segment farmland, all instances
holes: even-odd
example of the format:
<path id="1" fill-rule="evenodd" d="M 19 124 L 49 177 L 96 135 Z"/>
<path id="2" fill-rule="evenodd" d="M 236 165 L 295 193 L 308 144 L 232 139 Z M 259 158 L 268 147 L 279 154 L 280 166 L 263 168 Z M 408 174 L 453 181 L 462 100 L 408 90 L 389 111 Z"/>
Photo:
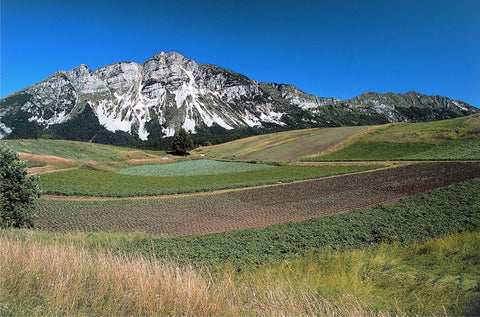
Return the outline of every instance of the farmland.
<path id="1" fill-rule="evenodd" d="M 41 175 L 39 184 L 46 194 L 77 196 L 120 197 L 141 196 L 152 196 L 173 194 L 201 192 L 234 188 L 258 186 L 283 182 L 289 182 L 368 170 L 380 167 L 379 165 L 367 166 L 285 166 L 262 169 L 253 172 L 249 171 L 219 174 L 180 176 L 150 176 L 128 175 L 101 170 L 83 169 L 76 169 Z M 200 166 L 204 160 L 195 160 L 193 166 Z M 141 169 L 152 169 L 148 166 Z M 257 164 L 250 164 L 255 168 Z"/>
<path id="2" fill-rule="evenodd" d="M 208 147 L 197 150 L 213 158 L 234 158 L 244 160 L 277 161 L 297 160 L 302 157 L 311 155 L 325 151 L 338 144 L 346 141 L 353 136 L 371 128 L 365 126 L 363 127 L 346 127 L 334 128 L 312 129 L 291 131 L 251 137 L 215 146 Z"/>
<path id="3" fill-rule="evenodd" d="M 480 181 L 476 179 L 461 184 L 435 190 L 389 205 L 295 223 L 210 235 L 181 237 L 168 239 L 142 234 L 85 233 L 61 235 L 38 231 L 16 230 L 0 231 L 0 275 L 2 314 L 45 315 L 61 312 L 70 315 L 146 314 L 152 312 L 170 315 L 197 314 L 209 312 L 213 314 L 249 315 L 253 311 L 263 315 L 282 314 L 299 314 L 301 310 L 314 314 L 375 316 L 382 315 L 476 315 L 480 312 L 478 288 L 479 266 L 479 232 L 462 232 L 466 230 L 477 231 L 480 224 L 479 209 Z M 197 262 L 195 266 L 174 263 L 171 259 L 175 256 L 179 259 Z M 220 265 L 212 266 L 199 265 L 198 261 Z M 224 263 L 233 263 L 235 269 Z"/>
<path id="4" fill-rule="evenodd" d="M 262 227 L 289 221 L 297 221 L 349 211 L 395 200 L 418 193 L 453 184 L 475 177 L 480 177 L 480 163 L 424 163 L 324 179 L 246 190 L 229 191 L 224 193 L 179 197 L 160 198 L 145 200 L 118 200 L 82 201 L 41 199 L 38 203 L 38 228 L 43 230 L 67 232 L 72 231 L 144 231 L 156 235 L 173 236 L 211 233 L 253 227 Z"/>
<path id="5" fill-rule="evenodd" d="M 305 161 L 357 161 L 372 160 L 376 161 L 389 160 L 480 160 L 480 115 L 474 115 L 469 117 L 428 123 L 403 124 L 390 125 L 365 134 L 353 143 L 334 152 L 323 155 L 319 155 L 301 159 Z"/>
<path id="6" fill-rule="evenodd" d="M 476 115 L 441 121 L 420 123 L 402 123 L 368 127 L 348 127 L 317 129 L 301 130 L 248 138 L 196 150 L 214 158 L 225 158 L 247 160 L 272 161 L 376 161 L 403 160 L 480 160 L 480 115 Z"/>

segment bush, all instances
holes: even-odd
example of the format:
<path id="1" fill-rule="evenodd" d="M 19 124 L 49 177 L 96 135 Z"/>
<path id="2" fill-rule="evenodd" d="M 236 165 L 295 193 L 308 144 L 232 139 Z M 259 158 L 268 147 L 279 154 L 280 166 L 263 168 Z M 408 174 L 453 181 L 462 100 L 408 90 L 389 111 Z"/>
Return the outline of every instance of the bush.
<path id="1" fill-rule="evenodd" d="M 40 195 L 39 187 L 36 183 L 37 177 L 28 177 L 27 174 L 26 162 L 19 160 L 17 152 L 2 146 L 0 149 L 0 228 L 11 227 L 15 227 L 19 228 L 26 227 L 33 227 L 34 219 L 34 199 Z"/>

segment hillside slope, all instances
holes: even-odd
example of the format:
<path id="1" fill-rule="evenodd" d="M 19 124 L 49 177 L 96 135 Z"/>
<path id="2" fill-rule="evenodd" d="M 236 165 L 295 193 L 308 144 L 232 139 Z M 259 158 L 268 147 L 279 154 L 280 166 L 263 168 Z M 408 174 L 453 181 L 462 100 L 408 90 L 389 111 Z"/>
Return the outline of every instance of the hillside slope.
<path id="1" fill-rule="evenodd" d="M 331 153 L 302 159 L 306 161 L 344 161 L 385 160 L 480 160 L 480 115 L 476 114 L 468 117 L 425 123 L 405 123 L 389 125 L 366 134 L 357 139 L 354 143 Z"/>
<path id="2" fill-rule="evenodd" d="M 200 148 L 197 151 L 213 158 L 249 160 L 276 161 L 300 160 L 304 161 L 359 160 L 387 160 L 410 156 L 411 159 L 425 160 L 436 159 L 480 159 L 480 114 L 470 116 L 433 122 L 388 124 L 377 126 L 345 127 L 298 130 L 251 137 L 213 146 Z"/>

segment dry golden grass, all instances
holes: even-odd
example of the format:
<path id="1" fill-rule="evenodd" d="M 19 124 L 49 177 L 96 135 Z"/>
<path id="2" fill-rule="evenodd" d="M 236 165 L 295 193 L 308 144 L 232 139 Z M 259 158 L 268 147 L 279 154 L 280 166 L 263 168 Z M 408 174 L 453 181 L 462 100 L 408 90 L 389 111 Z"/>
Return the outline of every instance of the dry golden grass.
<path id="1" fill-rule="evenodd" d="M 68 166 L 73 166 L 78 164 L 77 162 L 73 160 L 55 156 L 47 155 L 38 155 L 20 152 L 19 155 L 21 160 L 26 160 L 31 162 L 35 162 L 45 164 L 63 165 Z"/>
<path id="2" fill-rule="evenodd" d="M 32 236 L 22 241 L 6 237 L 0 237 L 0 315 L 73 315 L 77 316 L 98 315 L 124 316 L 129 315 L 152 315 L 157 316 L 174 315 L 203 316 L 207 315 L 222 316 L 272 316 L 287 315 L 366 316 L 379 315 L 355 297 L 344 294 L 335 301 L 328 301 L 315 290 L 293 279 L 282 279 L 278 281 L 274 275 L 264 274 L 260 282 L 255 272 L 250 275 L 240 275 L 233 270 L 226 269 L 221 272 L 189 266 L 179 266 L 170 261 L 162 261 L 141 256 L 125 256 L 106 251 L 92 251 L 67 243 L 56 242 L 46 245 Z"/>

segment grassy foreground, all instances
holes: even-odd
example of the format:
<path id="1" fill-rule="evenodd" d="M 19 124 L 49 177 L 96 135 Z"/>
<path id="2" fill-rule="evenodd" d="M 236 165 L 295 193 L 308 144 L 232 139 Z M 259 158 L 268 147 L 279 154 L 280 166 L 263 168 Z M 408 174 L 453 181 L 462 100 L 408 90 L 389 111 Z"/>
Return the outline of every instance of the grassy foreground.
<path id="1" fill-rule="evenodd" d="M 0 232 L 0 316 L 27 315 L 33 316 L 56 315 L 74 315 L 79 316 L 96 315 L 115 316 L 138 315 L 220 315 L 238 316 L 255 315 L 261 316 L 284 315 L 368 316 L 391 315 L 468 315 L 480 313 L 480 233 L 466 233 L 404 246 L 382 244 L 377 249 L 336 252 L 325 248 L 288 261 L 271 262 L 259 267 L 238 272 L 232 269 L 213 270 L 203 266 L 180 266 L 171 261 L 136 255 L 128 255 L 99 250 L 91 251 L 67 242 L 47 242 L 38 238 L 34 232 L 26 232 L 27 240 L 15 240 L 15 232 Z"/>

